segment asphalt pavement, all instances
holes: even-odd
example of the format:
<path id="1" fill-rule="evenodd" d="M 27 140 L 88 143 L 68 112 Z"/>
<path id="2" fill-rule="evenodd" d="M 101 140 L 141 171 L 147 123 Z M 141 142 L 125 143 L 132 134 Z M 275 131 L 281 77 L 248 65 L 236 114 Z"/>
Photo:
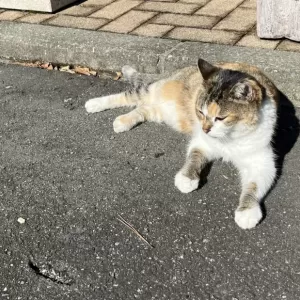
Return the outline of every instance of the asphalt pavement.
<path id="1" fill-rule="evenodd" d="M 181 300 L 186 299 L 253 300 L 300 299 L 300 198 L 299 124 L 293 106 L 285 98 L 275 141 L 279 169 L 277 182 L 265 201 L 266 217 L 255 229 L 244 231 L 236 225 L 233 218 L 240 191 L 238 175 L 233 166 L 220 162 L 214 163 L 206 184 L 200 189 L 189 194 L 181 194 L 174 186 L 174 176 L 183 163 L 188 138 L 163 125 L 145 123 L 126 133 L 115 134 L 112 127 L 113 119 L 127 109 L 120 109 L 89 115 L 84 111 L 84 104 L 89 98 L 118 92 L 127 88 L 126 83 L 58 72 L 1 64 L 0 70 L 0 299 L 73 300 L 130 300 L 134 299 Z M 130 229 L 117 219 L 119 215 L 130 223 L 151 245 L 146 244 Z"/>

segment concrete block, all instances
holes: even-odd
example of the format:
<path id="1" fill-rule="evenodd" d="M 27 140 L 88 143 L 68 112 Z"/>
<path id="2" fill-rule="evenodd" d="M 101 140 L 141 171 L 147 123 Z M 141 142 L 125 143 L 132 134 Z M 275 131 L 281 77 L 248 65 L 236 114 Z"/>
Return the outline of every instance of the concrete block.
<path id="1" fill-rule="evenodd" d="M 78 0 L 8 0 L 0 0 L 0 8 L 16 9 L 21 10 L 43 11 L 44 12 L 53 12 L 65 6 L 77 1 Z"/>

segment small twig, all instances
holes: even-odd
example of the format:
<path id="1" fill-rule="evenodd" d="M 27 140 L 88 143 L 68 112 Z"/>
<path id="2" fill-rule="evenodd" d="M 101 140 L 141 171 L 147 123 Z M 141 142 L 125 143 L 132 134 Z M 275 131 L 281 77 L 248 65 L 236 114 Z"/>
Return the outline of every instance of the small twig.
<path id="1" fill-rule="evenodd" d="M 117 220 L 124 224 L 124 225 L 130 229 L 143 241 L 148 245 L 153 248 L 155 247 L 149 243 L 130 223 L 125 220 L 122 216 L 118 215 L 118 216 Z"/>

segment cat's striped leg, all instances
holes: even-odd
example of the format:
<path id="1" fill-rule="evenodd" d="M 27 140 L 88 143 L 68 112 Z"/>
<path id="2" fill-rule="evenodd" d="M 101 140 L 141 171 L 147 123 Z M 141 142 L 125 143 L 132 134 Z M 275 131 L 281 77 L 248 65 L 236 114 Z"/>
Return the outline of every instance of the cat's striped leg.
<path id="1" fill-rule="evenodd" d="M 128 131 L 132 128 L 138 124 L 146 121 L 150 121 L 161 122 L 161 119 L 160 112 L 153 107 L 147 106 L 140 106 L 128 113 L 117 117 L 113 123 L 114 131 L 118 133 L 126 131 Z"/>
<path id="2" fill-rule="evenodd" d="M 242 158 L 242 162 L 240 162 L 238 167 L 242 178 L 242 193 L 240 198 L 239 205 L 235 212 L 235 221 L 240 228 L 244 229 L 249 229 L 255 227 L 263 217 L 261 209 L 260 202 L 271 187 L 274 181 L 276 175 L 276 171 L 273 152 L 270 147 L 250 157 Z"/>
<path id="3" fill-rule="evenodd" d="M 176 174 L 175 179 L 175 186 L 183 193 L 188 193 L 198 188 L 200 179 L 200 174 L 204 167 L 209 162 L 207 158 L 202 150 L 197 148 L 190 149 L 185 163 L 181 170 Z"/>
<path id="4" fill-rule="evenodd" d="M 88 100 L 85 104 L 86 111 L 89 113 L 93 113 L 115 108 L 119 107 L 128 106 L 135 106 L 136 104 L 136 99 L 129 94 L 127 93 L 121 93 L 117 94 L 101 97 Z"/>

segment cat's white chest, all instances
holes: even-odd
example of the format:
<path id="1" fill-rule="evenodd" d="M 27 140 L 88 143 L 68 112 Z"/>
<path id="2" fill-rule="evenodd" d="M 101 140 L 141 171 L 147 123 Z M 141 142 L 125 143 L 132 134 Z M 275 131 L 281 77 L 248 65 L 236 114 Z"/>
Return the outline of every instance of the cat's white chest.
<path id="1" fill-rule="evenodd" d="M 229 135 L 225 138 L 221 139 L 210 136 L 210 134 L 204 133 L 200 125 L 195 128 L 193 138 L 190 145 L 190 149 L 195 147 L 203 150 L 209 159 L 217 159 L 221 158 L 225 161 L 238 162 L 246 157 L 251 157 L 258 151 L 261 149 L 268 148 L 274 131 L 274 127 L 276 120 L 276 109 L 273 103 L 268 102 L 262 106 L 260 121 L 255 129 L 248 128 L 244 126 L 238 127 Z M 216 132 L 212 133 L 216 135 Z"/>

